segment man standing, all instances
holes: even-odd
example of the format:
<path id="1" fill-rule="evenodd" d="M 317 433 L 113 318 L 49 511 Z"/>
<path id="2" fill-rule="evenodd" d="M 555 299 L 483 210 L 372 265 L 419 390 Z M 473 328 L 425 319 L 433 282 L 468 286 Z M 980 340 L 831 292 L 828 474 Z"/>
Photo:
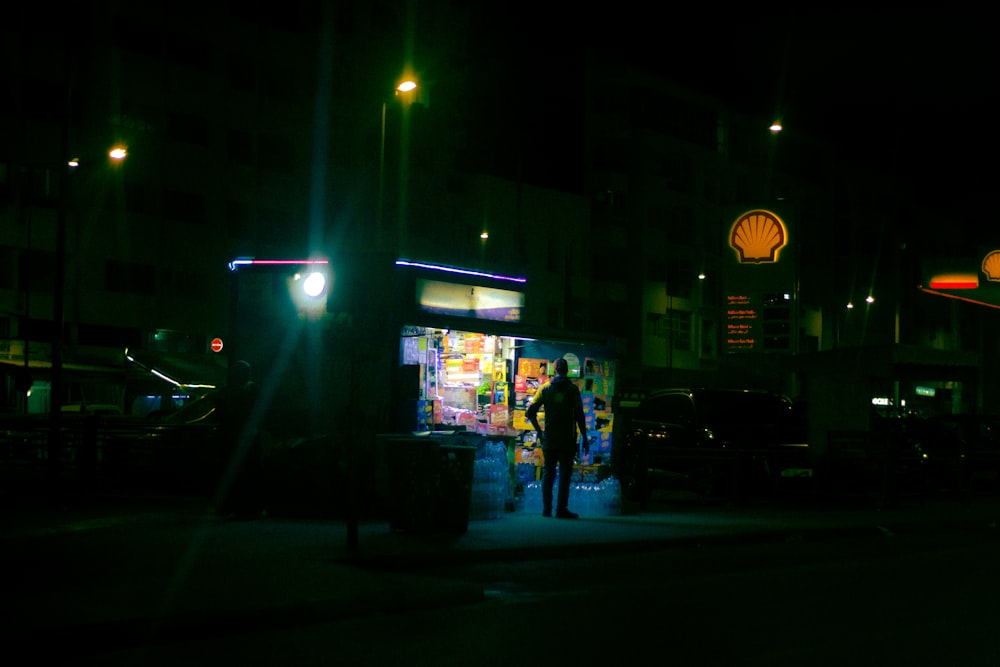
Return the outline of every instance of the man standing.
<path id="1" fill-rule="evenodd" d="M 542 484 L 543 516 L 550 517 L 552 512 L 553 488 L 557 464 L 559 468 L 559 482 L 555 517 L 569 519 L 578 518 L 578 514 L 568 510 L 568 498 L 577 441 L 577 428 L 581 434 L 583 453 L 589 453 L 589 445 L 580 389 L 568 378 L 568 363 L 563 357 L 555 361 L 555 377 L 540 389 L 525 414 L 538 434 L 543 447 L 544 459 L 544 468 Z M 545 427 L 544 433 L 538 421 L 538 410 L 544 407 Z"/>

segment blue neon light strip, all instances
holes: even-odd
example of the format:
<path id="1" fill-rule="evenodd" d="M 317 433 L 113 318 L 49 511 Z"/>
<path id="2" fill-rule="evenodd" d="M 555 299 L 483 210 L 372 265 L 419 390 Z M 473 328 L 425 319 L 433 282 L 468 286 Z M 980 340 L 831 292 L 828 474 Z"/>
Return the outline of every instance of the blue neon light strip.
<path id="1" fill-rule="evenodd" d="M 459 274 L 507 281 L 521 283 L 526 283 L 526 278 L 506 276 L 453 267 L 411 261 L 399 259 L 394 263 L 398 266 L 405 266 Z"/>

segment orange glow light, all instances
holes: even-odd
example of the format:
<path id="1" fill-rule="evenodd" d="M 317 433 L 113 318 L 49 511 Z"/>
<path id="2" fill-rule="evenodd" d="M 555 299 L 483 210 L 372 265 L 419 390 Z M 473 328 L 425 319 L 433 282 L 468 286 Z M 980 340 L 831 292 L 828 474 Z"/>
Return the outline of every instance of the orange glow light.
<path id="1" fill-rule="evenodd" d="M 930 289 L 975 289 L 979 287 L 979 283 L 978 276 L 973 273 L 959 273 L 948 273 L 936 274 L 930 278 Z"/>

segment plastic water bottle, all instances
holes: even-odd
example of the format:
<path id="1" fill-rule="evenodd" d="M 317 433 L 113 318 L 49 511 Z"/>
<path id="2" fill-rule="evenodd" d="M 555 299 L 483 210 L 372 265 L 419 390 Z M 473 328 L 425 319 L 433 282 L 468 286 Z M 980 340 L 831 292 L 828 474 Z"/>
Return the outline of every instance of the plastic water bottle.
<path id="1" fill-rule="evenodd" d="M 602 483 L 606 500 L 606 513 L 609 515 L 621 515 L 621 488 L 620 481 L 613 476 L 605 479 Z"/>
<path id="2" fill-rule="evenodd" d="M 541 514 L 543 507 L 541 488 L 541 482 L 535 481 L 527 483 L 524 488 L 525 492 L 524 501 L 524 511 L 529 514 Z"/>

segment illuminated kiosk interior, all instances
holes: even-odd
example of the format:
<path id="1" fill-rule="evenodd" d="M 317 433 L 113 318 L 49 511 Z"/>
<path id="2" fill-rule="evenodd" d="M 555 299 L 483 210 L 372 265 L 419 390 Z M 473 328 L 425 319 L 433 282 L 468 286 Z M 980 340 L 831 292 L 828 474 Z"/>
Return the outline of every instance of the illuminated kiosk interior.
<path id="1" fill-rule="evenodd" d="M 569 374 L 583 394 L 591 448 L 591 456 L 581 458 L 582 465 L 604 461 L 610 458 L 615 367 L 612 352 L 604 345 L 552 340 L 522 323 L 526 279 L 407 260 L 397 260 L 396 266 L 415 271 L 413 317 L 418 323 L 401 326 L 399 364 L 406 370 L 401 381 L 418 385 L 411 425 L 416 432 L 457 429 L 510 439 L 523 446 L 516 456 L 528 455 L 535 434 L 524 413 L 532 397 L 554 372 L 554 359 L 565 358 L 569 363 Z M 531 476 L 540 470 L 540 459 L 533 460 Z"/>

